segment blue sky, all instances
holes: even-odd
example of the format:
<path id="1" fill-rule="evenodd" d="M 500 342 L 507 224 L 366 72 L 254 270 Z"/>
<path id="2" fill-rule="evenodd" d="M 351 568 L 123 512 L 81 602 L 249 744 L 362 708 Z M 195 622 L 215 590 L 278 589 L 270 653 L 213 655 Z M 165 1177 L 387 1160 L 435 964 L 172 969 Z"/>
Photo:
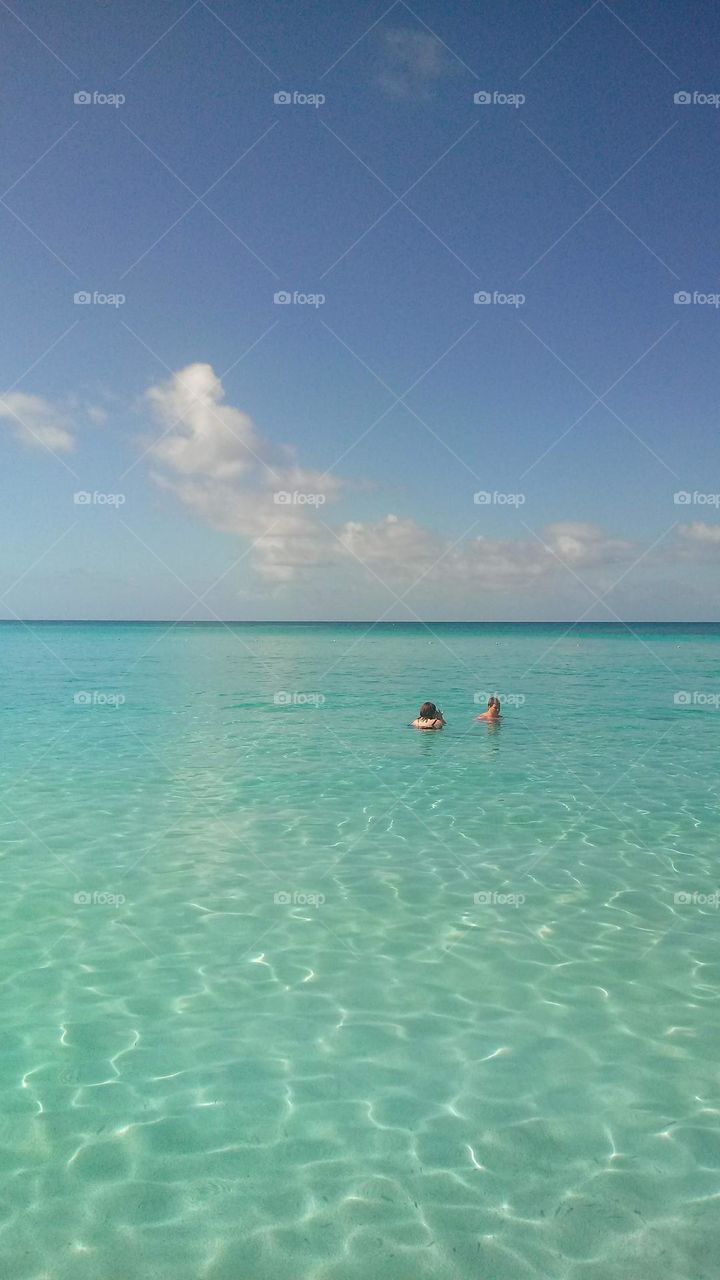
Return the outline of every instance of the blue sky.
<path id="1" fill-rule="evenodd" d="M 717 618 L 720 471 L 717 417 L 718 270 L 716 178 L 720 81 L 712 58 L 718 17 L 712 6 L 581 3 L 330 5 L 76 3 L 69 11 L 16 0 L 0 10 L 6 58 L 1 125 L 4 335 L 1 354 L 0 442 L 5 480 L 2 520 L 3 616 L 130 618 Z M 324 298 L 321 304 L 274 302 L 277 292 Z M 516 300 L 477 304 L 476 292 Z M 73 301 L 80 292 L 124 302 Z M 278 93 L 325 100 L 275 102 Z"/>

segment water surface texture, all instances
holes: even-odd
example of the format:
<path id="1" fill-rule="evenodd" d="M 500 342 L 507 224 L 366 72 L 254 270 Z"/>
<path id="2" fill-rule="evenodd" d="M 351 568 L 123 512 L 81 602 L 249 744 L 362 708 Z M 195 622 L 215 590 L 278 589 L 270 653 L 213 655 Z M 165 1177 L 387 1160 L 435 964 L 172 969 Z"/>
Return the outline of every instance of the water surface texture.
<path id="1" fill-rule="evenodd" d="M 720 1246 L 718 794 L 720 627 L 582 627 L 518 626 L 204 625 L 2 624 L 0 1073 L 3 1093 L 0 1217 L 0 1271 L 12 1280 L 413 1280 L 456 1278 L 579 1280 L 716 1280 Z M 424 698 L 437 700 L 449 723 L 440 734 L 419 734 L 406 727 Z M 473 724 L 479 700 L 497 691 L 506 705 L 500 728 Z"/>

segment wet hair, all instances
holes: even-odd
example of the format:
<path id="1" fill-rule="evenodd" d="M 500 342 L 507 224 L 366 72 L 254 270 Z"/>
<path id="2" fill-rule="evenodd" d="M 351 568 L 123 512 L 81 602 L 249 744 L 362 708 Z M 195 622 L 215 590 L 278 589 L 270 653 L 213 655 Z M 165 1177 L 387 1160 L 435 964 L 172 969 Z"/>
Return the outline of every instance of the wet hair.
<path id="1" fill-rule="evenodd" d="M 422 704 L 419 713 L 419 718 L 424 719 L 432 719 L 439 718 L 439 713 L 434 703 L 426 702 Z"/>
<path id="2" fill-rule="evenodd" d="M 491 708 L 496 708 L 499 713 L 501 709 L 501 705 L 499 699 L 495 696 L 491 696 L 488 700 L 487 706 L 489 710 Z"/>

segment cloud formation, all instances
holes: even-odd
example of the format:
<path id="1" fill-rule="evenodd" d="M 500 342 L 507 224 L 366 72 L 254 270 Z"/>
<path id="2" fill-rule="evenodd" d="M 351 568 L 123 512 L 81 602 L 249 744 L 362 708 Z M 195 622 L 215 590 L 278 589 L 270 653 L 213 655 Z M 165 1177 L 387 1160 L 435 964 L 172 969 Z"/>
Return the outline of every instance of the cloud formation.
<path id="1" fill-rule="evenodd" d="M 577 574 L 598 567 L 629 564 L 638 552 L 632 542 L 609 536 L 591 523 L 552 523 L 537 536 L 503 539 L 471 535 L 457 542 L 411 519 L 389 514 L 380 520 L 333 523 L 330 507 L 342 497 L 343 485 L 337 477 L 302 468 L 288 447 L 277 447 L 264 437 L 246 413 L 225 403 L 223 386 L 210 365 L 197 363 L 178 371 L 169 380 L 148 389 L 147 402 L 164 431 L 147 449 L 154 462 L 154 480 L 212 527 L 252 541 L 251 563 L 268 582 L 285 583 L 324 569 L 339 571 L 345 584 L 349 576 L 379 579 L 398 591 L 412 588 L 419 581 L 437 586 L 455 583 L 490 591 L 529 587 L 569 568 Z M 321 503 L 277 503 L 277 493 L 320 496 Z"/>
<path id="2" fill-rule="evenodd" d="M 38 396 L 19 392 L 10 392 L 0 399 L 0 419 L 7 422 L 18 439 L 24 444 L 32 448 L 44 448 L 56 453 L 68 453 L 73 450 L 75 442 L 66 417 L 63 412 L 50 402 Z"/>
<path id="3" fill-rule="evenodd" d="M 705 522 L 697 521 L 687 525 L 681 525 L 678 530 L 680 537 L 690 544 L 698 544 L 703 547 L 710 548 L 720 548 L 720 524 L 711 525 Z"/>
<path id="4" fill-rule="evenodd" d="M 611 538 L 595 525 L 561 523 L 550 525 L 539 535 L 509 539 L 469 536 L 457 543 L 409 520 L 390 515 L 375 524 L 348 522 L 339 532 L 340 543 L 361 563 L 375 569 L 383 579 L 415 580 L 421 578 L 434 582 L 452 581 L 491 590 L 530 586 L 566 565 L 576 571 L 623 561 L 632 556 L 634 546 L 629 542 Z"/>
<path id="5" fill-rule="evenodd" d="M 264 460 L 261 456 L 263 445 L 249 417 L 237 409 L 223 404 L 224 391 L 210 364 L 195 363 L 181 370 L 165 383 L 149 388 L 147 398 L 155 416 L 169 428 L 151 449 L 155 457 L 172 470 L 185 475 L 206 475 L 220 482 L 238 479 Z"/>
<path id="6" fill-rule="evenodd" d="M 210 365 L 197 362 L 175 373 L 168 381 L 150 388 L 146 400 L 164 430 L 147 452 L 163 470 L 154 474 L 157 482 L 217 529 L 252 539 L 257 566 L 266 578 L 282 581 L 292 578 L 302 565 L 326 563 L 331 535 L 323 528 L 313 503 L 278 502 L 278 495 L 321 495 L 324 505 L 337 499 L 341 486 L 337 478 L 299 467 L 290 447 L 276 447 L 259 432 L 248 415 L 224 402 L 224 388 Z"/>
<path id="7" fill-rule="evenodd" d="M 433 97 L 435 87 L 442 78 L 457 71 L 457 64 L 440 40 L 428 31 L 409 28 L 388 28 L 381 32 L 381 60 L 378 77 L 381 86 L 391 97 L 422 100 Z"/>

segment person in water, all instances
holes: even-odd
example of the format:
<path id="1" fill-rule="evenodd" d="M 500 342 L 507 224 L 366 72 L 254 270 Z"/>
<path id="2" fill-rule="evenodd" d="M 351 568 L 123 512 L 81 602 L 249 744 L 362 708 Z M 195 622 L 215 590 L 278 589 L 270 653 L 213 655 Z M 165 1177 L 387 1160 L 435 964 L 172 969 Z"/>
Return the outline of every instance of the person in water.
<path id="1" fill-rule="evenodd" d="M 417 718 L 413 721 L 411 726 L 423 730 L 430 730 L 441 729 L 446 723 L 443 716 L 434 703 L 430 702 L 424 702 L 421 707 Z"/>
<path id="2" fill-rule="evenodd" d="M 482 721 L 492 721 L 499 720 L 501 716 L 501 709 L 499 700 L 496 696 L 492 696 L 488 699 L 487 710 L 476 717 L 476 719 Z"/>

